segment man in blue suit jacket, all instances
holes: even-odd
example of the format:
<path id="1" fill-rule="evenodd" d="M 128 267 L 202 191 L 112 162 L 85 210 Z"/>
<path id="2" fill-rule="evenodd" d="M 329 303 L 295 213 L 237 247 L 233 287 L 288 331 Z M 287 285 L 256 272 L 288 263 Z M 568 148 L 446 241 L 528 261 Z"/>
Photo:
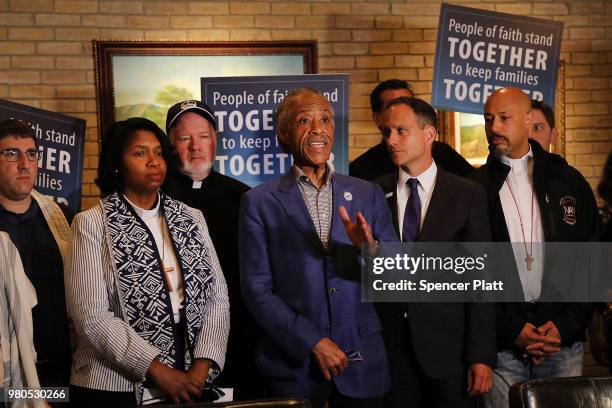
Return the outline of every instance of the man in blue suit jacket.
<path id="1" fill-rule="evenodd" d="M 390 387 L 387 359 L 381 334 L 381 326 L 372 303 L 361 303 L 359 249 L 363 244 L 374 250 L 377 241 L 397 241 L 390 213 L 381 189 L 374 184 L 335 173 L 327 163 L 332 149 L 334 138 L 333 110 L 328 102 L 318 91 L 308 88 L 300 88 L 287 95 L 277 110 L 277 137 L 284 149 L 292 153 L 294 164 L 289 173 L 279 179 L 260 185 L 243 196 L 240 224 L 240 255 L 242 293 L 246 305 L 263 329 L 264 335 L 257 349 L 256 363 L 266 380 L 270 396 L 308 397 L 314 407 L 322 407 L 326 399 L 331 406 L 382 407 L 382 397 Z"/>

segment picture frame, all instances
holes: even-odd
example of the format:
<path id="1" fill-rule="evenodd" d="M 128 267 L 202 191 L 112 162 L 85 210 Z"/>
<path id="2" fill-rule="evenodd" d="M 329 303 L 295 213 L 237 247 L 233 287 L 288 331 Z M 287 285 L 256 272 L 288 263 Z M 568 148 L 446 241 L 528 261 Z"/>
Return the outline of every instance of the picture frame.
<path id="1" fill-rule="evenodd" d="M 317 73 L 317 40 L 296 41 L 141 41 L 93 40 L 98 112 L 98 122 L 99 140 L 103 137 L 114 122 L 133 116 L 148 117 L 165 130 L 165 113 L 172 104 L 187 99 L 200 99 L 200 78 L 205 76 L 278 75 Z"/>
<path id="2" fill-rule="evenodd" d="M 485 163 L 488 153 L 486 138 L 484 131 L 484 120 L 482 115 L 474 115 L 448 111 L 438 110 L 438 120 L 439 136 L 440 140 L 450 145 L 461 154 L 465 157 L 468 162 L 477 167 Z M 551 145 L 550 152 L 565 157 L 565 148 L 566 144 L 565 139 L 565 64 L 563 60 L 559 62 L 557 76 L 557 84 L 555 100 L 555 123 L 558 134 L 556 141 Z M 465 149 L 466 139 L 471 139 L 470 133 L 478 132 L 477 139 L 470 142 L 478 148 L 474 148 L 470 145 Z"/>

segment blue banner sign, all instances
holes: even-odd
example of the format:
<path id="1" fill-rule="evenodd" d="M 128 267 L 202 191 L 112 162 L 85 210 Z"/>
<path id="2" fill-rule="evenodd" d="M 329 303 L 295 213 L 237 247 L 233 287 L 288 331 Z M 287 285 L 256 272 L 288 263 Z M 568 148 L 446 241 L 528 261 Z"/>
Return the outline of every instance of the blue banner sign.
<path id="1" fill-rule="evenodd" d="M 80 211 L 81 203 L 83 159 L 86 121 L 82 119 L 0 99 L 0 121 L 13 118 L 22 120 L 30 124 L 36 135 L 38 147 L 40 154 L 36 184 L 36 190 L 43 194 L 51 197 L 56 201 L 66 205 L 76 212 Z"/>
<path id="2" fill-rule="evenodd" d="M 307 86 L 321 91 L 330 102 L 335 112 L 335 140 L 330 163 L 336 172 L 348 174 L 348 74 L 315 74 L 309 75 L 235 77 L 213 77 L 201 79 L 202 99 L 215 111 L 217 126 L 217 144 L 215 169 L 221 173 L 237 179 L 250 186 L 255 186 L 263 182 L 277 178 L 288 171 L 292 163 L 291 155 L 282 151 L 277 139 L 274 121 L 274 112 L 277 106 L 289 92 L 297 88 Z"/>
<path id="3" fill-rule="evenodd" d="M 486 11 L 446 4 L 441 4 L 432 89 L 432 106 L 442 109 L 470 113 L 482 114 L 484 104 L 488 96 L 499 88 L 509 86 L 524 90 L 532 99 L 541 100 L 554 107 L 557 74 L 563 29 L 563 23 L 502 13 Z"/>

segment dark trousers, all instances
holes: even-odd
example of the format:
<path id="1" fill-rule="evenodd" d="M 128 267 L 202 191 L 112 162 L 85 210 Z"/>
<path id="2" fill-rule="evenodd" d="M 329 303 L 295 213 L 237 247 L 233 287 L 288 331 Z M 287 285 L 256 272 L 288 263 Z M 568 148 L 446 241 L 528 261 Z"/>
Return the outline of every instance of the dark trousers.
<path id="1" fill-rule="evenodd" d="M 452 370 L 450 375 L 442 378 L 432 378 L 425 373 L 418 361 L 414 350 L 410 332 L 409 319 L 398 319 L 398 324 L 402 325 L 394 334 L 400 337 L 393 343 L 396 345 L 394 350 L 388 350 L 392 388 L 390 392 L 385 396 L 385 408 L 403 408 L 407 407 L 414 408 L 461 408 L 476 407 L 478 402 L 476 398 L 470 398 L 467 394 L 467 373 L 465 367 L 461 364 L 457 364 Z M 457 339 L 449 339 L 449 341 L 457 341 Z"/>
<path id="2" fill-rule="evenodd" d="M 260 330 L 246 313 L 249 313 L 239 308 L 237 313 L 232 312 L 230 329 L 224 369 L 215 381 L 215 385 L 221 388 L 229 387 L 234 389 L 234 401 L 257 399 L 263 398 L 265 387 L 263 376 L 258 371 L 255 364 L 254 352 L 255 346 L 260 336 Z M 230 310 L 234 305 L 230 304 Z"/>
<path id="3" fill-rule="evenodd" d="M 383 408 L 383 396 L 371 398 L 355 398 L 342 395 L 338 390 L 333 382 L 325 381 L 316 388 L 309 398 L 312 408 L 323 408 L 326 400 L 329 404 L 329 408 Z"/>
<path id="4" fill-rule="evenodd" d="M 349 397 L 341 394 L 333 382 L 323 380 L 306 395 L 295 395 L 289 394 L 281 388 L 276 389 L 270 384 L 266 384 L 265 394 L 265 398 L 308 398 L 312 408 L 323 408 L 328 401 L 329 408 L 383 408 L 384 396 L 380 396 L 372 398 L 359 398 Z"/>
<path id="5" fill-rule="evenodd" d="M 136 406 L 135 392 L 113 392 L 80 387 L 72 385 L 70 387 L 70 406 L 77 408 L 85 407 L 90 408 L 132 408 Z"/>

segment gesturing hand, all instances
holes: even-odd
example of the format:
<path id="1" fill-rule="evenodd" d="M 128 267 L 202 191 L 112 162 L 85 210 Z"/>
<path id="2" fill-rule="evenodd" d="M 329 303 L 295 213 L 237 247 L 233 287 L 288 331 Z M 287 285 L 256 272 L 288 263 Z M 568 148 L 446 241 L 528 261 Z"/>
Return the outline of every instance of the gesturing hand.
<path id="1" fill-rule="evenodd" d="M 321 372 L 326 380 L 331 381 L 332 377 L 342 373 L 348 366 L 348 361 L 344 352 L 332 341 L 328 338 L 322 338 L 316 345 L 313 350 L 314 355 L 319 365 Z"/>
<path id="2" fill-rule="evenodd" d="M 193 397 L 198 398 L 201 394 L 200 382 L 191 376 L 183 372 L 167 366 L 156 359 L 154 359 L 149 368 L 147 373 L 154 382 L 167 394 L 174 404 L 179 404 L 181 401 L 186 402 L 191 402 Z"/>
<path id="3" fill-rule="evenodd" d="M 360 248 L 365 242 L 371 246 L 377 245 L 375 240 L 374 240 L 370 226 L 361 212 L 357 213 L 356 221 L 354 224 L 351 220 L 345 207 L 341 205 L 338 210 L 341 219 L 344 225 L 345 230 L 349 238 L 354 245 Z"/>

